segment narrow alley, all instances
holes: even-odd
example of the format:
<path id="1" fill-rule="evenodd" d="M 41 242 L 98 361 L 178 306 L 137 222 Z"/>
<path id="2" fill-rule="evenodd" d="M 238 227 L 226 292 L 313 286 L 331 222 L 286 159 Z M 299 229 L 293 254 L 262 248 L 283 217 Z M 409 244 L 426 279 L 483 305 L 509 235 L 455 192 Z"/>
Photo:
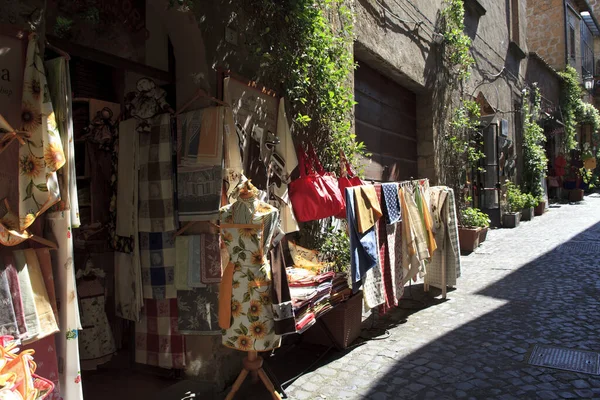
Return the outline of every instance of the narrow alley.
<path id="1" fill-rule="evenodd" d="M 285 390 L 289 398 L 298 399 L 453 399 L 600 398 L 600 377 L 557 369 L 535 367 L 528 364 L 529 355 L 536 344 L 599 351 L 600 307 L 600 269 L 600 195 L 594 194 L 577 204 L 553 205 L 545 215 L 515 229 L 492 230 L 488 239 L 476 252 L 463 258 L 462 276 L 456 289 L 448 293 L 448 300 L 444 302 L 423 295 L 421 284 L 412 286 L 412 298 L 423 299 L 430 306 L 420 311 L 397 309 L 378 321 L 373 332 L 377 337 L 342 354 L 329 354 L 315 372 L 305 374 Z"/>

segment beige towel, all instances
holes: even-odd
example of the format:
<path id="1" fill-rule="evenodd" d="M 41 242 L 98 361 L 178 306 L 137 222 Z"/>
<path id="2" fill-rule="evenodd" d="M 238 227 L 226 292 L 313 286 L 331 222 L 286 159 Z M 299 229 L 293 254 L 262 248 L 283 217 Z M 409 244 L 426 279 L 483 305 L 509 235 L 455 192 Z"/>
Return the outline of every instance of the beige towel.
<path id="1" fill-rule="evenodd" d="M 355 203 L 358 228 L 360 233 L 364 233 L 373 227 L 379 219 L 383 215 L 380 203 L 378 199 L 377 194 L 373 185 L 364 185 L 359 187 L 354 191 L 355 197 Z"/>
<path id="2" fill-rule="evenodd" d="M 120 123 L 119 128 L 119 148 L 123 151 L 119 151 L 118 158 L 117 202 L 117 211 L 116 234 L 124 237 L 137 236 L 137 217 L 138 167 L 138 153 L 139 145 L 138 138 L 139 134 L 136 130 L 136 119 L 130 119 Z"/>
<path id="3" fill-rule="evenodd" d="M 175 288 L 178 290 L 191 290 L 191 288 L 188 284 L 189 252 L 189 237 L 185 236 L 177 236 L 175 239 L 176 256 L 175 269 Z"/>
<path id="4" fill-rule="evenodd" d="M 40 332 L 36 339 L 37 340 L 55 333 L 59 330 L 54 312 L 51 305 L 39 262 L 35 249 L 26 249 L 24 252 L 28 268 L 31 285 L 33 290 L 36 312 L 40 325 Z"/>

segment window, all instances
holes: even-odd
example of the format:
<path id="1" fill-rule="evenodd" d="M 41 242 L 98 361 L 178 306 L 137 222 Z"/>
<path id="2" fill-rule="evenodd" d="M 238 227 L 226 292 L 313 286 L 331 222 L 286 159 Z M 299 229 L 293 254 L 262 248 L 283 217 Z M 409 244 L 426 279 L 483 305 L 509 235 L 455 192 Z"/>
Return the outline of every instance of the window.
<path id="1" fill-rule="evenodd" d="M 571 25 L 569 25 L 569 54 L 570 58 L 574 59 L 576 58 L 576 54 L 575 43 L 576 43 L 575 36 L 575 28 Z"/>

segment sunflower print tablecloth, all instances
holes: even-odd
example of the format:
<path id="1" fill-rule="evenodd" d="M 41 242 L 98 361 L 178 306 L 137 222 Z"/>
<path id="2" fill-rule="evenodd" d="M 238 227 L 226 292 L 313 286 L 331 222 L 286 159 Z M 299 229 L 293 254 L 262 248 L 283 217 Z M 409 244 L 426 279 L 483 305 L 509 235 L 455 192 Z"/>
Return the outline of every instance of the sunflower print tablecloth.
<path id="1" fill-rule="evenodd" d="M 227 224 L 234 224 L 230 227 L 222 229 L 221 237 L 228 250 L 234 270 L 231 283 L 232 287 L 231 303 L 231 323 L 228 329 L 223 330 L 223 344 L 228 347 L 243 351 L 268 351 L 280 346 L 281 337 L 275 334 L 271 295 L 271 268 L 265 257 L 273 232 L 278 220 L 278 210 L 271 206 L 258 200 L 243 201 L 238 199 L 237 203 L 221 208 L 221 222 Z M 257 224 L 255 228 L 247 226 L 236 228 L 235 224 L 248 223 Z"/>

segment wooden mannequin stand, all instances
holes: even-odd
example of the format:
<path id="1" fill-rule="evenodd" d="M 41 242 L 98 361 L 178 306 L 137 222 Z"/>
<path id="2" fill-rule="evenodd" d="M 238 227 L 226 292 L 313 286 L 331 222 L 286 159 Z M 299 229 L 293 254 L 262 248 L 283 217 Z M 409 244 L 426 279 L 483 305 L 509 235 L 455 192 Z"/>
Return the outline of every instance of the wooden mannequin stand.
<path id="1" fill-rule="evenodd" d="M 260 378 L 265 386 L 271 394 L 274 400 L 281 400 L 279 393 L 275 390 L 274 386 L 262 368 L 263 360 L 256 351 L 249 351 L 246 358 L 244 358 L 243 363 L 244 368 L 242 370 L 233 385 L 231 391 L 227 394 L 226 400 L 231 400 L 234 398 L 235 394 L 240 388 L 249 373 Z"/>

